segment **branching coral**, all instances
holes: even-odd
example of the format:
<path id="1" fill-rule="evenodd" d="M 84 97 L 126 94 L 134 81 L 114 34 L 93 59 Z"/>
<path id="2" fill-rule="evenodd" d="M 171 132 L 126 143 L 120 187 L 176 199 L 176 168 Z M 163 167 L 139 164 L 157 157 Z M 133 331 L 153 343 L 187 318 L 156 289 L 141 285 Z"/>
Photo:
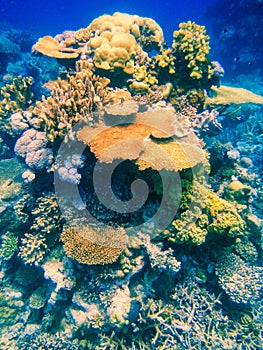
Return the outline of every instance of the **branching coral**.
<path id="1" fill-rule="evenodd" d="M 26 233 L 22 239 L 21 240 L 21 244 L 19 248 L 19 254 L 18 254 L 25 263 L 26 264 L 33 265 L 39 265 L 43 260 L 48 248 L 45 238 L 40 234 L 32 235 L 34 234 Z"/>
<path id="2" fill-rule="evenodd" d="M 114 229 L 114 227 L 94 228 L 86 226 L 84 227 L 78 227 L 74 229 L 68 227 L 63 230 L 61 237 L 67 255 L 81 263 L 86 264 L 105 264 L 115 262 L 125 247 L 126 245 L 126 239 L 125 230 L 121 228 Z"/>
<path id="3" fill-rule="evenodd" d="M 43 97 L 42 102 L 37 102 L 34 112 L 39 118 L 46 132 L 48 138 L 53 141 L 58 137 L 65 137 L 70 132 L 74 123 L 85 119 L 90 122 L 94 122 L 91 116 L 91 112 L 95 111 L 100 105 L 101 101 L 99 100 L 105 95 L 105 89 L 109 82 L 109 80 L 95 76 L 90 65 L 90 67 L 82 70 L 72 75 L 68 75 L 66 80 L 59 79 L 52 84 L 52 89 L 51 94 L 48 98 Z"/>
<path id="4" fill-rule="evenodd" d="M 260 295 L 260 291 L 263 286 L 262 282 L 263 270 L 261 267 L 250 266 L 246 265 L 242 259 L 238 256 L 233 253 L 225 254 L 216 265 L 216 273 L 219 279 L 219 283 L 224 290 L 231 299 L 232 300 L 237 303 L 247 303 L 252 300 L 256 300 Z"/>
<path id="5" fill-rule="evenodd" d="M 210 50 L 209 41 L 209 37 L 206 33 L 205 27 L 190 21 L 188 22 L 179 24 L 180 30 L 174 31 L 173 38 L 172 49 L 173 54 L 176 58 L 175 63 L 175 70 L 180 77 L 180 79 L 188 79 L 188 84 L 194 86 L 198 86 L 198 81 L 207 82 L 212 79 L 212 76 L 214 72 L 211 62 L 208 56 Z"/>
<path id="6" fill-rule="evenodd" d="M 12 233 L 9 232 L 2 236 L 2 242 L 0 248 L 0 258 L 4 258 L 2 259 L 7 260 L 11 259 L 17 249 L 18 245 L 18 237 L 17 237 Z"/>
<path id="7" fill-rule="evenodd" d="M 10 130 L 10 126 L 8 125 L 7 120 L 8 116 L 13 113 L 24 109 L 28 106 L 31 101 L 33 97 L 31 90 L 31 86 L 33 82 L 33 77 L 26 77 L 18 76 L 12 80 L 12 82 L 7 84 L 1 88 L 0 93 L 0 124 L 7 132 Z"/>
<path id="8" fill-rule="evenodd" d="M 40 233 L 44 235 L 49 234 L 55 234 L 59 230 L 61 217 L 60 216 L 60 212 L 58 204 L 56 198 L 53 194 L 48 194 L 38 198 L 35 203 L 34 207 L 32 209 L 33 222 L 30 228 L 32 231 Z"/>

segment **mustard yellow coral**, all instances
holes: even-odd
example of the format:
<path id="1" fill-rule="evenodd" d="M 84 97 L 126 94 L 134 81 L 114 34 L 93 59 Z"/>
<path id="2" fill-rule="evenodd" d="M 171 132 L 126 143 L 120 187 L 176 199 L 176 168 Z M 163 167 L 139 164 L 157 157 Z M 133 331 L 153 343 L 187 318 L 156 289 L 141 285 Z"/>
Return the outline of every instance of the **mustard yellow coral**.
<path id="1" fill-rule="evenodd" d="M 84 264 L 106 264 L 114 262 L 125 248 L 127 240 L 125 230 L 120 227 L 116 229 L 112 227 L 94 228 L 90 226 L 83 226 L 74 228 L 66 227 L 62 233 L 61 239 L 64 244 L 64 248 L 68 256 Z"/>
<path id="2" fill-rule="evenodd" d="M 10 114 L 26 108 L 27 108 L 33 97 L 33 92 L 32 94 L 31 88 L 33 81 L 33 77 L 28 77 L 17 76 L 13 80 L 2 87 L 0 91 L 0 126 L 5 128 L 7 132 L 10 131 L 10 127 L 8 123 L 7 119 Z"/>
<path id="3" fill-rule="evenodd" d="M 179 62 L 179 64 L 183 64 L 183 60 L 185 62 L 190 78 L 198 80 L 202 78 L 206 78 L 210 79 L 213 72 L 212 66 L 208 57 L 210 49 L 209 42 L 209 36 L 207 35 L 205 27 L 190 21 L 179 24 L 179 30 L 173 32 L 173 42 L 172 44 L 173 52 Z"/>

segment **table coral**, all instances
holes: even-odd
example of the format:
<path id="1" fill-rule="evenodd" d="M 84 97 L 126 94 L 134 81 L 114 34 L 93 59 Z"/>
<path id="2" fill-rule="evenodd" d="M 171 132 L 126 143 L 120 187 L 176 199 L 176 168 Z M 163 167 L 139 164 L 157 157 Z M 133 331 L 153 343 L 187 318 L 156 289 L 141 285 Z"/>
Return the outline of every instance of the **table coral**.
<path id="1" fill-rule="evenodd" d="M 118 125 L 108 128 L 105 125 L 101 124 L 95 128 L 86 126 L 78 132 L 78 138 L 82 141 L 90 146 L 92 151 L 98 159 L 104 162 L 109 163 L 116 159 L 126 159 L 135 160 L 140 169 L 152 168 L 159 170 L 163 169 L 170 170 L 180 170 L 192 167 L 199 163 L 206 163 L 205 154 L 200 146 L 198 138 L 191 131 L 191 126 L 187 119 L 181 116 L 177 117 L 173 109 L 162 109 L 150 110 L 146 112 L 137 114 L 135 119 L 131 124 L 123 125 Z M 174 139 L 170 139 L 173 135 Z"/>
<path id="2" fill-rule="evenodd" d="M 68 256 L 75 259 L 79 262 L 85 264 L 105 264 L 115 262 L 125 247 L 126 245 L 126 239 L 125 230 L 121 228 L 115 229 L 112 227 L 107 227 L 94 229 L 94 228 L 87 226 L 85 227 L 80 227 L 73 229 L 69 227 L 65 228 L 61 236 L 62 241 L 64 244 L 64 248 Z"/>

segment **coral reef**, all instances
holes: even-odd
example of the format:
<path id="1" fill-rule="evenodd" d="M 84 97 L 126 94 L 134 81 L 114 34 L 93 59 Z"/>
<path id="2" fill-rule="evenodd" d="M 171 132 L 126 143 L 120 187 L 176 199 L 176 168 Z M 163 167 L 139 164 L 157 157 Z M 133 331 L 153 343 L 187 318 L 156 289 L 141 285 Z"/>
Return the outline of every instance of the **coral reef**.
<path id="1" fill-rule="evenodd" d="M 18 60 L 3 61 L 2 71 L 6 69 L 9 74 L 4 78 L 0 90 L 0 177 L 1 182 L 0 205 L 0 349 L 6 349 L 209 349 L 260 349 L 263 341 L 262 268 L 262 227 L 263 203 L 262 180 L 262 96 L 243 89 L 219 85 L 225 72 L 220 63 L 211 59 L 210 40 L 205 27 L 190 21 L 181 24 L 174 34 L 171 46 L 164 42 L 162 29 L 153 19 L 120 13 L 97 17 L 85 28 L 39 39 L 33 48 L 33 56 L 28 52 L 22 53 L 22 38 L 6 33 L 1 34 L 0 53 Z"/>

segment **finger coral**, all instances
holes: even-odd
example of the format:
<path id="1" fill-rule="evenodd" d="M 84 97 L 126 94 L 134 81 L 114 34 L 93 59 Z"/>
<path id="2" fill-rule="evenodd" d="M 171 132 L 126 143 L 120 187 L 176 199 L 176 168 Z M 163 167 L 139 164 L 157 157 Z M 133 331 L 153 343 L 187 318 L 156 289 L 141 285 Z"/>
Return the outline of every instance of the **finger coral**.
<path id="1" fill-rule="evenodd" d="M 27 107 L 33 98 L 33 94 L 31 90 L 31 86 L 33 82 L 33 77 L 25 77 L 19 76 L 14 78 L 11 83 L 8 83 L 0 89 L 0 126 L 4 128 L 8 133 L 10 130 L 10 126 L 7 121 L 8 116 L 9 116 L 13 113 L 18 111 L 23 110 Z"/>
<path id="2" fill-rule="evenodd" d="M 61 235 L 61 239 L 64 244 L 64 248 L 68 256 L 84 264 L 106 264 L 114 262 L 119 256 L 126 246 L 126 237 L 125 230 L 121 228 L 115 229 L 112 227 L 99 228 L 95 229 L 86 225 L 85 227 L 78 227 L 73 229 L 69 227 L 65 228 Z"/>
<path id="3" fill-rule="evenodd" d="M 23 260 L 25 264 L 33 265 L 39 265 L 43 260 L 48 248 L 45 239 L 42 235 L 38 234 L 34 235 L 27 232 L 21 240 L 21 244 L 19 248 L 19 256 Z"/>
<path id="4" fill-rule="evenodd" d="M 40 125 L 44 127 L 46 134 L 50 141 L 53 141 L 57 138 L 66 136 L 71 131 L 73 124 L 86 118 L 88 122 L 93 122 L 91 115 L 91 112 L 96 110 L 100 104 L 100 99 L 105 93 L 105 89 L 109 82 L 109 80 L 97 77 L 93 73 L 91 67 L 87 69 L 84 69 L 72 75 L 68 75 L 66 80 L 59 79 L 52 84 L 52 89 L 50 97 L 43 97 L 41 102 L 37 102 L 34 112 L 40 120 Z"/>
<path id="5" fill-rule="evenodd" d="M 181 75 L 183 79 L 187 78 L 191 80 L 192 79 L 197 81 L 200 80 L 211 80 L 213 73 L 213 68 L 210 60 L 208 56 L 210 50 L 209 39 L 210 39 L 206 32 L 205 27 L 190 21 L 179 24 L 179 30 L 173 32 L 173 41 L 172 45 L 173 53 L 176 58 L 175 65 L 175 71 Z"/>

